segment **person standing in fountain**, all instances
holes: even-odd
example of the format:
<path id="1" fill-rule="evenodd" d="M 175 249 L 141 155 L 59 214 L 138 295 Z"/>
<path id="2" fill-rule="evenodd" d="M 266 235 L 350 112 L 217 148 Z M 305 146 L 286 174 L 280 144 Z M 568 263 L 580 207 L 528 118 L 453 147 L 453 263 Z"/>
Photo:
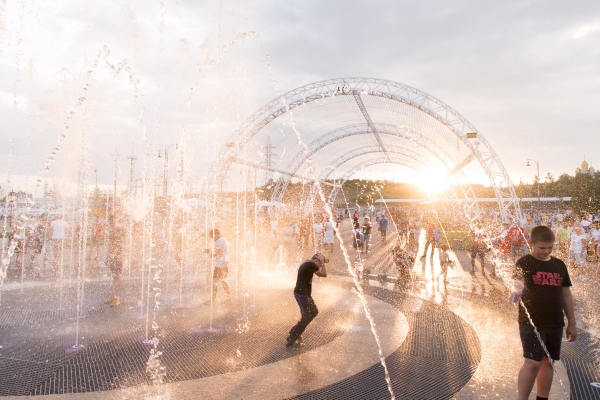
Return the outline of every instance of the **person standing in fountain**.
<path id="1" fill-rule="evenodd" d="M 65 243 L 65 239 L 67 238 L 70 227 L 68 223 L 64 220 L 63 215 L 59 215 L 58 218 L 51 223 L 52 233 L 52 245 L 54 260 L 54 279 L 58 279 L 61 278 L 59 270 L 62 268 L 63 262 L 63 252 Z"/>
<path id="2" fill-rule="evenodd" d="M 99 217 L 97 217 L 94 224 L 92 226 L 90 242 L 90 249 L 87 258 L 88 262 L 93 258 L 96 267 L 98 265 L 100 253 L 101 253 L 103 244 L 104 236 L 104 226 L 101 222 Z"/>
<path id="3" fill-rule="evenodd" d="M 120 305 L 120 297 L 122 285 L 122 278 L 121 278 L 123 263 L 123 249 L 124 241 L 126 236 L 125 231 L 121 224 L 120 218 L 114 215 L 109 218 L 108 247 L 108 255 L 105 261 L 105 263 L 110 269 L 113 279 L 113 296 L 105 302 L 113 307 L 116 307 Z"/>
<path id="4" fill-rule="evenodd" d="M 470 247 L 471 269 L 471 275 L 475 275 L 475 267 L 476 259 L 479 255 L 481 265 L 481 269 L 482 275 L 486 275 L 485 270 L 485 254 L 487 247 L 485 242 L 483 225 L 479 222 L 476 227 L 470 230 L 468 238 L 471 240 Z"/>
<path id="5" fill-rule="evenodd" d="M 369 216 L 365 216 L 365 218 L 362 227 L 363 238 L 364 254 L 368 254 L 371 232 L 372 227 L 371 223 L 370 218 Z"/>
<path id="6" fill-rule="evenodd" d="M 568 256 L 568 251 L 570 244 L 572 231 L 567 220 L 561 220 L 561 225 L 556 231 L 557 243 L 556 256 L 563 257 Z"/>
<path id="7" fill-rule="evenodd" d="M 531 252 L 517 261 L 513 278 L 515 283 L 509 300 L 514 303 L 520 301 L 518 319 L 523 352 L 524 362 L 518 374 L 518 400 L 527 400 L 534 384 L 537 380 L 537 399 L 543 400 L 548 398 L 553 378 L 553 366 L 549 358 L 555 361 L 559 360 L 564 326 L 564 314 L 567 318 L 566 338 L 569 343 L 577 339 L 577 329 L 574 311 L 574 303 L 570 288 L 572 285 L 566 265 L 562 260 L 551 256 L 556 236 L 547 226 L 537 226 L 531 231 L 530 244 Z"/>
<path id="8" fill-rule="evenodd" d="M 383 212 L 381 218 L 379 221 L 380 232 L 381 234 L 382 240 L 384 244 L 387 244 L 387 236 L 388 220 Z"/>
<path id="9" fill-rule="evenodd" d="M 315 221 L 313 225 L 314 246 L 315 250 L 320 250 L 323 238 L 323 226 L 321 222 L 317 221 L 317 219 L 315 219 Z"/>
<path id="10" fill-rule="evenodd" d="M 324 236 L 323 240 L 324 244 L 324 249 L 325 259 L 327 263 L 331 257 L 333 251 L 334 237 L 334 224 L 330 219 L 330 215 L 326 215 L 326 220 L 323 224 L 324 230 Z"/>
<path id="11" fill-rule="evenodd" d="M 435 223 L 429 223 L 426 228 L 426 240 L 423 252 L 421 259 L 425 259 L 427 254 L 428 248 L 431 244 L 431 252 L 430 259 L 433 260 L 435 247 L 438 247 L 441 240 L 437 229 Z"/>
<path id="12" fill-rule="evenodd" d="M 301 318 L 297 324 L 289 330 L 289 335 L 287 339 L 287 347 L 299 347 L 303 345 L 302 339 L 301 335 L 309 324 L 318 314 L 318 309 L 312 297 L 312 285 L 313 273 L 320 277 L 327 277 L 327 272 L 325 264 L 325 256 L 321 253 L 315 253 L 311 259 L 301 264 L 298 270 L 296 285 L 294 291 L 294 296 L 300 309 L 301 314 Z"/>
<path id="13" fill-rule="evenodd" d="M 228 241 L 220 235 L 220 231 L 218 229 L 214 229 L 209 232 L 209 234 L 214 241 L 214 247 L 213 252 L 214 260 L 212 301 L 215 302 L 218 290 L 218 285 L 220 281 L 227 296 L 227 303 L 231 305 L 231 298 L 230 291 L 227 280 L 229 260 L 228 253 Z"/>

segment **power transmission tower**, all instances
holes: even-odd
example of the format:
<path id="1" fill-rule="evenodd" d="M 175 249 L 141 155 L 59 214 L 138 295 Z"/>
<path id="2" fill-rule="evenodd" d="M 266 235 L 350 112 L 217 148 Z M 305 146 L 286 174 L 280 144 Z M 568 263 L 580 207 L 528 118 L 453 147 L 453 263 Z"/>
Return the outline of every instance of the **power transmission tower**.
<path id="1" fill-rule="evenodd" d="M 114 212 L 116 203 L 117 187 L 117 161 L 120 154 L 117 153 L 115 148 L 115 152 L 110 155 L 114 157 L 114 178 L 113 199 L 113 214 Z"/>
<path id="2" fill-rule="evenodd" d="M 130 195 L 133 193 L 134 173 L 134 163 L 137 158 L 134 154 L 133 149 L 133 145 L 132 147 L 132 151 L 131 155 L 127 156 L 127 159 L 130 160 L 130 173 L 129 186 L 128 190 Z"/>
<path id="3" fill-rule="evenodd" d="M 265 160 L 262 164 L 266 165 L 266 181 L 269 182 L 273 179 L 273 171 L 272 169 L 273 159 L 277 155 L 272 151 L 276 148 L 275 147 L 271 145 L 270 136 L 267 137 L 267 142 L 265 148 Z"/>

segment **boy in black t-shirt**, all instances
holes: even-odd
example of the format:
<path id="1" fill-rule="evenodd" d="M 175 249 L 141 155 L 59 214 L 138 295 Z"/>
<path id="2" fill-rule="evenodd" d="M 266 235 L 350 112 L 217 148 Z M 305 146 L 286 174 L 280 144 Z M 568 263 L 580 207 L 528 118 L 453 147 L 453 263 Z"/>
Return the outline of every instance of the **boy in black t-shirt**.
<path id="1" fill-rule="evenodd" d="M 519 319 L 520 333 L 523 349 L 524 362 L 518 374 L 518 400 L 527 400 L 537 379 L 537 399 L 548 399 L 553 377 L 553 366 L 547 355 L 553 360 L 559 360 L 564 324 L 563 310 L 568 320 L 566 331 L 567 342 L 576 340 L 577 334 L 573 300 L 570 289 L 571 283 L 565 262 L 551 256 L 555 240 L 554 234 L 547 226 L 537 226 L 531 231 L 530 244 L 531 252 L 517 261 L 513 278 L 515 282 L 510 299 L 512 303 L 519 301 Z"/>
<path id="2" fill-rule="evenodd" d="M 314 274 L 320 277 L 327 277 L 327 271 L 325 265 L 325 256 L 321 253 L 316 253 L 309 261 L 305 261 L 298 269 L 297 281 L 294 291 L 295 298 L 300 308 L 301 316 L 300 320 L 290 331 L 287 340 L 287 346 L 298 347 L 302 346 L 302 340 L 301 336 L 308 325 L 318 314 L 318 310 L 314 301 L 311 296 L 312 290 L 312 279 Z"/>

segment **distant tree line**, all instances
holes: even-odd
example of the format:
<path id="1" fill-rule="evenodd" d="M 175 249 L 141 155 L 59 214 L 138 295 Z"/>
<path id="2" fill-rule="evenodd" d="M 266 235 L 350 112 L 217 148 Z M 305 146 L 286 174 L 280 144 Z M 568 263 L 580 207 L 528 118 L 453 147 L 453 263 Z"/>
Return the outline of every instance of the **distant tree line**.
<path id="1" fill-rule="evenodd" d="M 515 187 L 516 195 L 521 198 L 532 197 L 538 197 L 538 188 L 540 197 L 572 197 L 570 207 L 575 211 L 587 211 L 594 212 L 600 209 L 600 171 L 591 173 L 579 173 L 574 176 L 565 173 L 555 179 L 549 172 L 541 183 L 536 178 L 533 183 L 519 182 Z M 346 203 L 350 206 L 358 203 L 362 206 L 372 204 L 378 199 L 397 199 L 426 198 L 427 194 L 419 185 L 407 183 L 400 183 L 384 180 L 372 180 L 352 179 L 346 181 L 338 194 L 336 202 L 342 204 Z M 310 191 L 310 184 L 290 183 L 282 200 L 287 203 L 293 203 L 298 201 Z M 483 198 L 496 197 L 492 187 L 479 184 L 471 184 L 477 197 Z M 258 189 L 260 199 L 269 199 L 276 182 L 269 182 Z M 331 190 L 331 185 L 322 185 L 323 195 L 328 196 Z"/>
<path id="2" fill-rule="evenodd" d="M 549 172 L 543 181 L 539 182 L 536 178 L 532 184 L 521 182 L 515 186 L 515 190 L 518 197 L 522 198 L 527 197 L 538 197 L 538 189 L 540 197 L 572 197 L 570 207 L 576 211 L 585 211 L 594 212 L 600 209 L 600 172 L 592 173 L 579 173 L 574 176 L 569 175 L 565 173 L 561 175 L 556 180 Z M 494 197 L 493 188 L 480 185 L 473 185 L 475 191 L 478 197 Z"/>

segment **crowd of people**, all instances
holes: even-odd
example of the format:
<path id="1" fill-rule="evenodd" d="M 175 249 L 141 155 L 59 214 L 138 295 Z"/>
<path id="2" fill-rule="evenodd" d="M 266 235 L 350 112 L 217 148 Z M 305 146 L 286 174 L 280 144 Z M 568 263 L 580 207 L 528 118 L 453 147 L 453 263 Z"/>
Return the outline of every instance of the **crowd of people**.
<path id="1" fill-rule="evenodd" d="M 482 276 L 488 271 L 493 278 L 498 264 L 509 265 L 510 279 L 523 284 L 512 288 L 511 301 L 519 302 L 519 323 L 524 352 L 524 363 L 519 376 L 519 397 L 527 396 L 536 378 L 544 384 L 538 384 L 538 394 L 547 395 L 552 381 L 547 355 L 558 360 L 564 326 L 562 311 L 567 315 L 567 340 L 575 340 L 577 336 L 570 285 L 571 278 L 585 280 L 595 277 L 597 269 L 588 268 L 599 261 L 600 221 L 594 215 L 586 213 L 530 211 L 521 222 L 503 223 L 491 212 L 468 224 L 462 225 L 433 210 L 414 206 L 402 209 L 367 208 L 354 211 L 343 209 L 297 217 L 285 214 L 255 215 L 244 222 L 245 232 L 240 236 L 239 224 L 232 224 L 233 215 L 212 215 L 212 229 L 183 214 L 168 215 L 157 211 L 151 219 L 136 222 L 117 210 L 104 217 L 90 215 L 83 225 L 80 217 L 69 222 L 60 214 L 51 220 L 46 216 L 28 226 L 21 234 L 4 233 L 9 243 L 16 244 L 10 267 L 14 277 L 58 280 L 81 275 L 83 264 L 89 268 L 88 274 L 97 273 L 112 276 L 112 290 L 107 303 L 116 308 L 121 304 L 122 278 L 127 262 L 129 273 L 142 271 L 144 249 L 152 251 L 157 262 L 181 264 L 179 279 L 183 279 L 185 265 L 202 265 L 211 289 L 210 304 L 215 303 L 221 286 L 228 305 L 233 303 L 228 281 L 233 258 L 237 266 L 238 278 L 261 250 L 262 262 L 270 263 L 269 254 L 285 255 L 285 263 L 290 269 L 299 264 L 294 294 L 302 318 L 289 332 L 286 343 L 290 347 L 302 347 L 302 334 L 319 312 L 312 296 L 312 276 L 328 277 L 328 266 L 334 254 L 335 243 L 345 219 L 350 220 L 352 240 L 346 244 L 355 250 L 357 266 L 371 253 L 375 242 L 383 244 L 383 252 L 390 251 L 398 274 L 397 284 L 414 280 L 413 271 L 416 261 L 420 259 L 424 276 L 426 264 L 432 267 L 432 280 L 447 283 L 449 267 L 453 264 L 448 247 L 468 248 L 472 274 L 476 274 L 478 262 Z M 388 229 L 398 233 L 396 241 L 387 247 Z M 449 239 L 448 229 L 465 233 L 464 237 Z M 433 274 L 434 257 L 438 258 L 439 269 Z M 236 242 L 236 252 L 231 251 L 228 239 Z M 547 352 L 540 350 L 539 340 L 544 340 Z M 300 263 L 308 253 L 314 254 L 310 260 Z M 68 261 L 70 274 L 65 275 L 65 265 Z"/>

